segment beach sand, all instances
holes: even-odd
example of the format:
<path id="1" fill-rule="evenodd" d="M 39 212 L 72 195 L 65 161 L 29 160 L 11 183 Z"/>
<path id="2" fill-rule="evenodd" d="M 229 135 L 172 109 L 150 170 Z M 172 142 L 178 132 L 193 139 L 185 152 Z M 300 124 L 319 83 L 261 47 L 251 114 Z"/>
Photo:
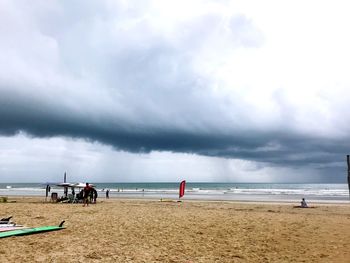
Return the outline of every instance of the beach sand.
<path id="1" fill-rule="evenodd" d="M 43 203 L 43 198 L 8 198 L 16 203 L 0 203 L 0 217 L 13 215 L 15 223 L 30 226 L 56 225 L 62 220 L 66 220 L 66 229 L 54 232 L 48 232 L 34 235 L 5 238 L 0 239 L 0 262 L 7 262 L 350 262 L 350 204 L 317 204 L 316 208 L 304 209 L 293 208 L 293 204 L 285 204 L 185 201 L 181 203 L 171 202 L 161 202 L 157 200 L 138 200 L 102 199 L 95 205 L 84 207 L 80 204 Z"/>

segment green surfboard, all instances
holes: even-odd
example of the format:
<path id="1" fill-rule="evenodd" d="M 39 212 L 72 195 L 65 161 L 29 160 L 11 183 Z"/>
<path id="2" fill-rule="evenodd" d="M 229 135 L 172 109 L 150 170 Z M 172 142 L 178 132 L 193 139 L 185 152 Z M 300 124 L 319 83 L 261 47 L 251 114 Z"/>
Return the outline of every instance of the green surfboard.
<path id="1" fill-rule="evenodd" d="M 62 221 L 59 226 L 47 226 L 31 228 L 22 229 L 14 230 L 3 232 L 0 233 L 0 238 L 3 238 L 13 236 L 27 235 L 39 233 L 43 232 L 54 231 L 64 229 L 63 224 L 66 221 Z"/>

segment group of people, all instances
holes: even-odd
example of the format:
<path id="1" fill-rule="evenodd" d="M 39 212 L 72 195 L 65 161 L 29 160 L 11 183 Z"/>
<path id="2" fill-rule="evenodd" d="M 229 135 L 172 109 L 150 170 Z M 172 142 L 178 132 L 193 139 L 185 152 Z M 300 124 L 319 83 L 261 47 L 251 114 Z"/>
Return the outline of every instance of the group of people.
<path id="1" fill-rule="evenodd" d="M 88 183 L 87 182 L 84 188 L 83 188 L 79 194 L 79 199 L 83 199 L 83 206 L 88 206 L 89 202 L 90 203 L 96 204 L 96 202 L 98 195 L 97 190 Z M 109 189 L 106 189 L 106 197 L 108 200 L 110 191 Z"/>
<path id="2" fill-rule="evenodd" d="M 90 186 L 89 183 L 86 183 L 86 186 L 81 190 L 80 195 L 84 196 L 83 197 L 83 206 L 88 206 L 90 202 L 91 203 L 96 203 L 96 200 L 98 196 L 98 194 L 95 188 Z"/>

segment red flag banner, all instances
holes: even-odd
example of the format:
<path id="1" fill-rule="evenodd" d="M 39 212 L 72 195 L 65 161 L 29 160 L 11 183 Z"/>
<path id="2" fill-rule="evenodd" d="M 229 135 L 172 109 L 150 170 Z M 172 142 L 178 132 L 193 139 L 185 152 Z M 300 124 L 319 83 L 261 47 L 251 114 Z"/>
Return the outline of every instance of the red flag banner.
<path id="1" fill-rule="evenodd" d="M 185 192 L 185 187 L 186 181 L 184 180 L 180 183 L 179 194 L 179 198 L 183 197 Z"/>

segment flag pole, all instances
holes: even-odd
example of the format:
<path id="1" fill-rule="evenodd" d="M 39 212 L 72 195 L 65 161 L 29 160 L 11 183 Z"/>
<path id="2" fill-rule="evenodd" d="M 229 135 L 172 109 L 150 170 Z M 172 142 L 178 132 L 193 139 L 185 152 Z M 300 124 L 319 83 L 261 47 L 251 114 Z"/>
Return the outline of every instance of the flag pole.
<path id="1" fill-rule="evenodd" d="M 66 186 L 64 186 L 64 194 L 66 198 L 68 195 L 68 187 Z M 64 174 L 64 183 L 66 183 L 66 171 Z"/>
<path id="2" fill-rule="evenodd" d="M 347 156 L 347 160 L 348 174 L 347 178 L 348 182 L 349 194 L 349 200 L 350 198 L 350 157 L 348 154 Z"/>

